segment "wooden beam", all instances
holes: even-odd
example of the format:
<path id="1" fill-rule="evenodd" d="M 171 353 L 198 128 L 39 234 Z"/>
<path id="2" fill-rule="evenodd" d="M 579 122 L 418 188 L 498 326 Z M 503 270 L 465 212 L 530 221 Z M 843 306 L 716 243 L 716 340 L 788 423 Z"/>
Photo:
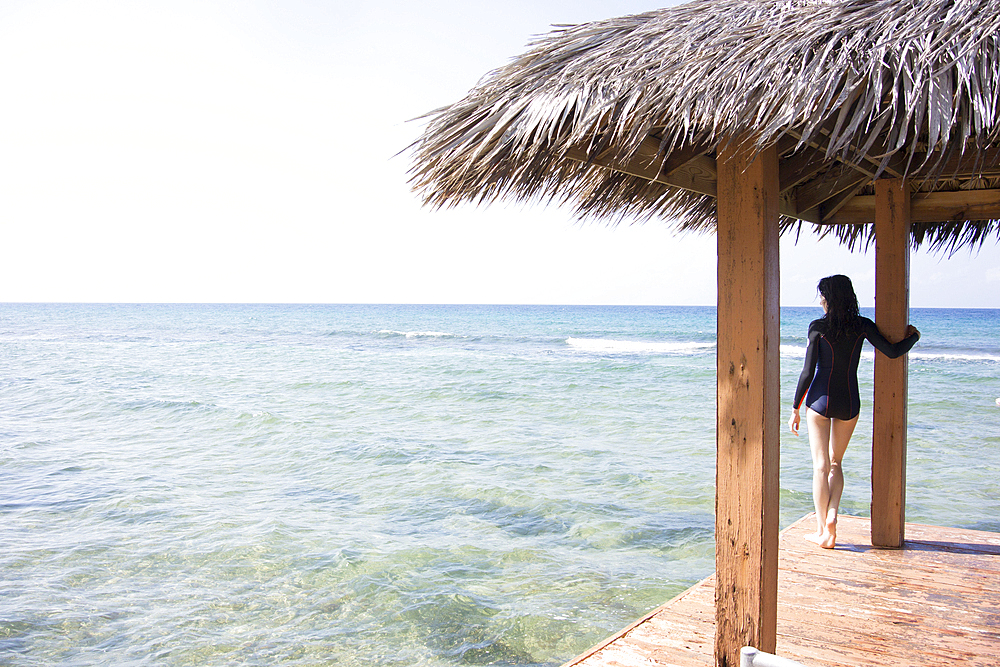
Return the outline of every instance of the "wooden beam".
<path id="1" fill-rule="evenodd" d="M 835 215 L 842 208 L 851 202 L 856 197 L 858 192 L 867 184 L 863 181 L 858 183 L 852 188 L 845 190 L 821 203 L 817 208 L 817 217 L 821 222 L 831 216 Z"/>
<path id="2" fill-rule="evenodd" d="M 804 145 L 819 149 L 832 161 L 835 160 L 847 166 L 852 167 L 873 177 L 882 164 L 882 158 L 870 156 L 868 151 L 860 157 L 860 162 L 856 163 L 844 162 L 835 156 L 831 158 L 826 151 L 830 136 L 837 126 L 839 116 L 834 112 L 813 135 L 813 139 Z M 872 147 L 869 151 L 881 152 L 879 148 L 885 146 L 885 139 L 889 136 L 890 128 L 886 127 L 872 143 Z M 884 171 L 889 176 L 897 177 L 902 176 L 902 168 L 898 162 L 890 160 Z M 855 103 L 863 88 L 858 87 L 840 107 L 842 109 Z M 801 128 L 789 128 L 785 133 L 802 141 L 802 136 Z M 851 143 L 847 153 L 860 148 L 859 144 Z M 824 144 L 817 141 L 819 137 L 825 138 Z"/>
<path id="3" fill-rule="evenodd" d="M 866 153 L 861 158 L 861 163 L 856 164 L 841 161 L 835 156 L 831 158 L 826 152 L 827 145 L 816 140 L 815 137 L 822 137 L 827 140 L 837 124 L 839 117 L 835 114 L 828 119 L 818 131 L 814 133 L 814 140 L 808 141 L 805 145 L 821 150 L 831 162 L 836 161 L 851 167 L 872 177 L 881 165 L 881 158 L 872 157 Z M 897 163 L 891 161 L 884 170 L 888 175 L 897 177 L 902 175 Z M 890 130 L 886 129 L 881 134 L 873 143 L 873 146 L 882 146 Z M 801 140 L 802 134 L 799 128 L 791 129 L 786 130 L 786 134 Z M 851 105 L 862 88 L 858 88 L 844 104 Z M 857 145 L 851 143 L 850 149 L 858 149 Z"/>
<path id="4" fill-rule="evenodd" d="M 773 654 L 776 643 L 779 467 L 779 356 L 778 167 L 777 148 L 772 146 L 754 157 L 752 142 L 731 142 L 719 152 L 718 249 L 717 447 L 716 500 L 716 617 L 715 662 L 718 667 L 738 666 L 740 648 L 748 644 Z"/>
<path id="5" fill-rule="evenodd" d="M 699 155 L 674 168 L 668 176 L 662 173 L 664 162 L 663 156 L 650 155 L 649 146 L 643 146 L 626 160 L 617 160 L 609 154 L 589 155 L 586 150 L 574 148 L 570 149 L 565 153 L 565 157 L 576 161 L 593 164 L 644 179 L 714 197 L 717 193 L 715 170 L 715 161 L 704 155 Z M 648 137 L 646 142 L 657 142 L 654 138 Z"/>
<path id="6" fill-rule="evenodd" d="M 818 207 L 825 201 L 847 190 L 853 190 L 871 180 L 869 176 L 855 171 L 851 168 L 844 166 L 842 172 L 837 175 L 827 175 L 817 178 L 798 187 L 793 190 L 799 211 L 805 212 Z"/>
<path id="7" fill-rule="evenodd" d="M 786 159 L 782 160 L 779 166 L 780 178 L 780 189 L 783 193 L 809 180 L 825 168 L 833 166 L 833 162 L 828 161 L 824 152 L 819 149 L 806 148 Z"/>
<path id="8" fill-rule="evenodd" d="M 874 378 L 874 406 L 872 452 L 872 491 L 871 524 L 873 546 L 898 549 L 903 545 L 905 525 L 905 486 L 907 407 L 907 358 L 890 359 L 876 352 Z M 910 210 L 910 190 L 906 179 L 879 179 L 876 183 L 876 323 L 882 333 L 892 342 L 903 340 L 908 322 Z"/>
<path id="9" fill-rule="evenodd" d="M 780 159 L 787 154 L 793 152 L 800 145 L 800 136 L 786 132 L 779 137 L 777 141 L 778 154 Z"/>
<path id="10" fill-rule="evenodd" d="M 968 190 L 922 193 L 915 193 L 911 198 L 911 222 L 941 222 L 975 220 L 1000 220 L 1000 188 L 988 190 Z M 876 195 L 864 195 L 855 197 L 832 216 L 824 218 L 823 224 L 867 224 L 875 222 Z"/>
<path id="11" fill-rule="evenodd" d="M 661 172 L 665 177 L 669 177 L 689 164 L 693 164 L 695 160 L 704 156 L 713 149 L 712 147 L 701 144 L 683 146 L 674 150 L 668 155 L 661 168 Z M 715 160 L 711 160 L 713 167 L 712 169 L 713 177 L 715 172 Z"/>
<path id="12" fill-rule="evenodd" d="M 661 177 L 663 181 L 680 188 L 701 194 L 717 197 L 717 183 L 716 160 L 706 155 L 700 155 L 688 161 L 681 167 L 676 169 L 668 176 Z"/>
<path id="13" fill-rule="evenodd" d="M 806 143 L 806 147 L 780 161 L 781 190 L 785 198 L 795 202 L 792 210 L 782 210 L 784 215 L 822 224 L 866 224 L 874 221 L 874 198 L 854 202 L 853 194 L 881 165 L 882 159 L 865 155 L 859 164 L 846 163 L 835 157 L 829 158 L 821 144 L 814 140 Z M 944 178 L 964 178 L 1000 175 L 1000 146 L 991 146 L 977 153 L 973 146 L 963 154 L 950 155 L 939 165 L 934 157 L 927 166 L 921 167 L 926 157 L 925 153 L 914 154 L 912 160 L 904 151 L 892 156 L 885 165 L 883 176 L 899 178 L 909 168 L 911 179 L 926 174 L 933 170 Z M 978 211 L 971 207 L 967 214 L 963 212 L 963 203 L 956 199 L 942 198 L 937 204 L 915 205 L 913 222 L 934 222 L 989 219 L 1000 219 L 992 199 L 981 205 L 987 209 Z M 779 156 L 794 148 L 793 142 L 802 135 L 794 129 L 788 129 L 779 142 Z M 842 164 L 843 173 L 835 178 L 816 178 L 826 165 Z M 818 132 L 819 136 L 827 137 L 833 126 L 833 118 Z M 849 202 L 844 217 L 837 212 Z M 934 211 L 934 205 L 946 210 Z M 851 191 L 847 196 L 841 196 L 844 191 Z M 874 145 L 880 145 L 881 138 Z"/>
<path id="14" fill-rule="evenodd" d="M 944 178 L 959 177 L 970 177 L 974 175 L 1000 175 L 1000 146 L 992 146 L 987 148 L 980 154 L 975 153 L 971 147 L 963 154 L 954 155 L 936 169 Z M 923 175 L 935 167 L 933 158 L 925 168 L 919 168 L 927 156 L 923 153 L 917 153 L 909 163 L 909 167 L 912 171 L 911 178 L 915 178 Z M 899 165 L 903 163 L 903 157 L 898 160 Z"/>
<path id="15" fill-rule="evenodd" d="M 779 204 L 779 210 L 781 214 L 787 217 L 817 224 L 820 222 L 819 213 L 819 209 L 815 207 L 807 211 L 801 211 L 797 206 L 793 190 L 781 194 Z"/>

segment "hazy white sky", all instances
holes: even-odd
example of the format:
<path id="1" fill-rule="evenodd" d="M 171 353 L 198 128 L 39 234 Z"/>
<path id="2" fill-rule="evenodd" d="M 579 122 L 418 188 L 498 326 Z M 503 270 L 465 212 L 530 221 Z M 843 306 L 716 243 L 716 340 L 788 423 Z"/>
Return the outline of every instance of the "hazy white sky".
<path id="1" fill-rule="evenodd" d="M 138 0 L 5 0 L 0 6 L 0 222 L 3 231 L 0 301 L 715 304 L 715 237 L 673 235 L 666 224 L 605 226 L 577 223 L 568 210 L 538 205 L 426 211 L 408 189 L 408 157 L 393 157 L 417 137 L 422 125 L 409 120 L 460 98 L 483 74 L 524 50 L 527 40 L 559 23 L 575 23 L 656 8 L 638 0 L 509 0 L 505 3 L 434 0 L 415 2 L 379 0 Z M 1000 246 L 990 240 L 977 255 L 964 251 L 951 258 L 919 253 L 912 260 L 911 306 L 1000 307 Z M 834 243 L 806 235 L 797 244 L 782 240 L 782 304 L 813 305 L 816 280 L 836 271 L 852 275 L 863 305 L 872 305 L 874 253 L 851 255 Z"/>

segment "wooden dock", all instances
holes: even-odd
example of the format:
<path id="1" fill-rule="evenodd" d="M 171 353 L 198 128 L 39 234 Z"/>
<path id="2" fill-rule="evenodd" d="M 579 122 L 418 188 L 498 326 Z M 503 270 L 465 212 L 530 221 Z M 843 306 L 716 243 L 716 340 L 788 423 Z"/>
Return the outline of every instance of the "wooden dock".
<path id="1" fill-rule="evenodd" d="M 838 548 L 826 551 L 804 539 L 816 526 L 811 514 L 784 530 L 779 543 L 777 654 L 813 666 L 908 666 L 956 664 L 975 666 L 1000 666 L 1000 534 L 906 523 L 906 543 L 899 551 L 872 548 L 868 519 L 843 516 L 839 523 Z M 712 575 L 611 638 L 568 663 L 566 667 L 704 666 L 713 664 L 715 579 Z"/>

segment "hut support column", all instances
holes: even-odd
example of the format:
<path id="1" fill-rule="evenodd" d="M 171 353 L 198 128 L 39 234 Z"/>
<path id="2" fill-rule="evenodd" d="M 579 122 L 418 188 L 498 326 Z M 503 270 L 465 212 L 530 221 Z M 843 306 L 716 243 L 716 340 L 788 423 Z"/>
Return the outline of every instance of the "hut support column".
<path id="1" fill-rule="evenodd" d="M 871 529 L 873 547 L 900 548 L 904 542 L 907 405 L 907 355 L 894 360 L 876 353 L 874 373 L 874 392 Z M 889 340 L 895 342 L 903 339 L 908 322 L 909 283 L 910 191 L 906 179 L 880 179 L 876 183 L 875 234 L 876 238 L 876 325 Z"/>
<path id="2" fill-rule="evenodd" d="M 739 664 L 739 650 L 745 644 L 773 654 L 776 644 L 779 471 L 779 312 L 778 213 L 779 195 L 777 150 L 773 147 L 758 154 L 735 141 L 720 149 L 718 160 L 718 298 L 716 538 L 716 617 L 715 664 L 719 667 L 734 667 Z"/>

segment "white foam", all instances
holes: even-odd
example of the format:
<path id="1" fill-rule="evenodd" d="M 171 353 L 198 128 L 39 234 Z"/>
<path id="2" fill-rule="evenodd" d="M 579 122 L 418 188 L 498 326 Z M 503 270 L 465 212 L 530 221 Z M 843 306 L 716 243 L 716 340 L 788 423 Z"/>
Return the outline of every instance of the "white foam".
<path id="1" fill-rule="evenodd" d="M 945 353 L 923 352 L 909 352 L 909 359 L 952 361 L 989 361 L 1000 362 L 1000 355 L 985 353 Z M 780 345 L 781 356 L 804 358 L 806 350 L 805 346 L 787 345 Z M 867 362 L 873 362 L 875 354 L 874 350 L 866 345 L 861 354 L 861 358 Z"/>
<path id="2" fill-rule="evenodd" d="M 567 339 L 566 343 L 575 349 L 583 352 L 605 354 L 662 354 L 691 355 L 716 348 L 714 343 L 650 341 L 572 338 Z"/>
<path id="3" fill-rule="evenodd" d="M 408 338 L 441 338 L 456 337 L 455 334 L 445 332 L 427 331 L 406 331 L 382 330 L 378 333 L 381 335 L 400 336 Z"/>
<path id="4" fill-rule="evenodd" d="M 932 360 L 959 361 L 989 361 L 1000 362 L 1000 355 L 984 353 L 979 354 L 973 353 L 944 353 L 922 352 L 911 352 L 908 356 L 912 359 Z"/>

